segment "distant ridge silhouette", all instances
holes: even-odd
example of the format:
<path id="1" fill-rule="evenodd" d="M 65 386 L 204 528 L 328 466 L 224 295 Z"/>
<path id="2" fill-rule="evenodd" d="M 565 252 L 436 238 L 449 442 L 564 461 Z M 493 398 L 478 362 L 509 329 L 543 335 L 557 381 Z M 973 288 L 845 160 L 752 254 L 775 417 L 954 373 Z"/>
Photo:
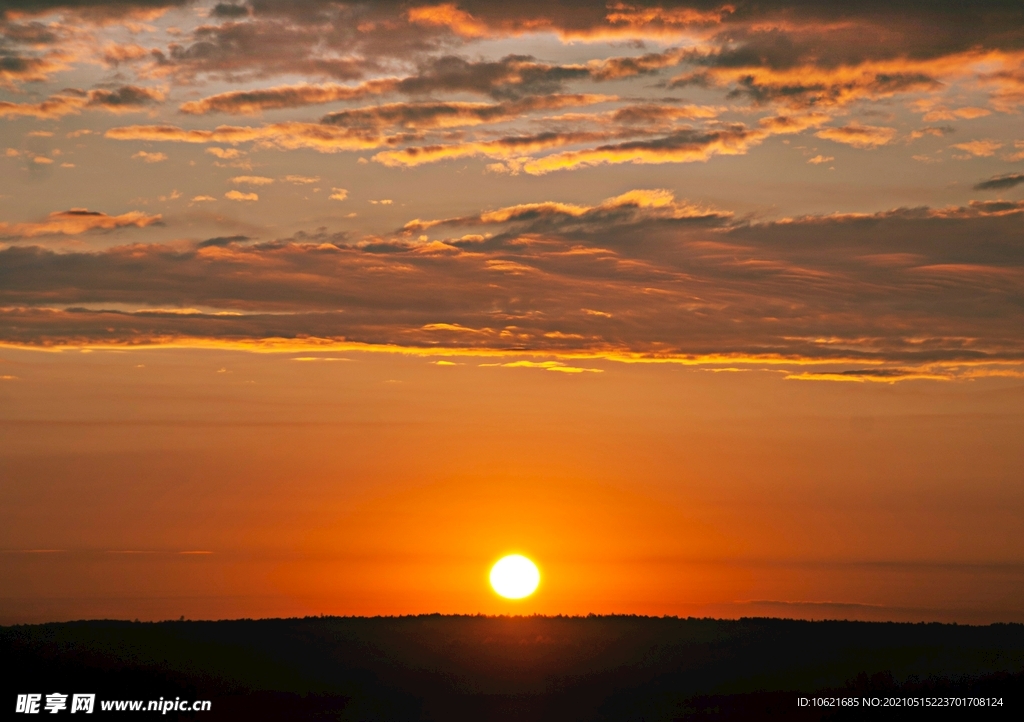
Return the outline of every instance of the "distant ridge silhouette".
<path id="1" fill-rule="evenodd" d="M 509 617 L 424 615 L 403 617 L 310 617 L 299 619 L 157 622 L 91 621 L 0 627 L 0 657 L 8 662 L 3 705 L 13 708 L 15 694 L 29 692 L 94 692 L 106 699 L 212 699 L 210 713 L 179 714 L 177 719 L 419 721 L 434 720 L 603 721 L 879 719 L 879 709 L 798 707 L 798 697 L 1003 697 L 1003 706 L 984 710 L 984 719 L 1017 718 L 1024 694 L 1024 624 L 978 626 L 831 621 L 815 622 L 765 618 L 730 620 L 639 616 Z M 958 719 L 973 717 L 968 710 L 960 709 Z"/>

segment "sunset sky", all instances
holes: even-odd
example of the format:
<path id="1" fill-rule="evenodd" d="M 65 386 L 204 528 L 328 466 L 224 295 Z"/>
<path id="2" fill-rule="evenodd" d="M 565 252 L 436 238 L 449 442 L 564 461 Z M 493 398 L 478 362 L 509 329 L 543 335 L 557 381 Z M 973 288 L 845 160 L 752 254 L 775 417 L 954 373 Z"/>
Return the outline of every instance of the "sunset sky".
<path id="1" fill-rule="evenodd" d="M 851 2 L 461 1 L 456 2 L 0 0 L 0 624 L 100 617 L 153 619 L 408 613 L 618 613 L 960 621 L 1024 621 L 1024 9 L 1020 2 Z M 486 584 L 490 564 L 512 552 L 531 557 L 542 571 L 539 591 L 519 602 L 500 599 Z"/>

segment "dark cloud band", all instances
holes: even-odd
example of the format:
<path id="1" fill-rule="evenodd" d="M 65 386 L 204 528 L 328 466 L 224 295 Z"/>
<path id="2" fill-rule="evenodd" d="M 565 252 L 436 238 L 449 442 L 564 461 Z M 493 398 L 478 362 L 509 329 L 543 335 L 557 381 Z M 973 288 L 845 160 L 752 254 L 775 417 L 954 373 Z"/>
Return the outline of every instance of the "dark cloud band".
<path id="1" fill-rule="evenodd" d="M 726 214 L 692 208 L 663 191 L 637 191 L 593 206 L 537 203 L 435 222 L 421 221 L 391 236 L 354 241 L 321 233 L 263 243 L 240 237 L 215 239 L 192 246 L 134 245 L 85 254 L 14 245 L 0 253 L 0 341 L 14 344 L 135 343 L 198 340 L 208 343 L 260 343 L 270 339 L 322 339 L 403 347 L 623 356 L 788 358 L 809 361 L 850 360 L 896 366 L 1024 361 L 1024 202 L 981 202 L 960 208 L 898 210 L 874 215 L 809 217 L 755 225 L 737 224 Z M 147 311 L 200 307 L 208 312 Z"/>

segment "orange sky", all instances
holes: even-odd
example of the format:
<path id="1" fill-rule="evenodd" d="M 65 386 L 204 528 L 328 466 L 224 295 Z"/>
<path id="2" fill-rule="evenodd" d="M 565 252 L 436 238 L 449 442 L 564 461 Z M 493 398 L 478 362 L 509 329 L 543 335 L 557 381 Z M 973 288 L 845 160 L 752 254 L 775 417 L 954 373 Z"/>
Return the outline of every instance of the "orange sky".
<path id="1" fill-rule="evenodd" d="M 1024 12 L 1018 3 L 983 2 L 966 11 L 930 2 L 706 2 L 695 0 L 350 3 L 343 0 L 8 0 L 0 19 L 0 623 L 101 616 L 139 618 L 446 612 L 626 613 L 1024 621 L 1024 501 L 1020 488 L 1024 361 Z M 488 566 L 511 551 L 534 557 L 544 576 L 539 592 L 523 602 L 500 601 L 486 586 Z"/>
<path id="2" fill-rule="evenodd" d="M 437 366 L 432 359 L 366 353 L 316 354 L 344 360 L 296 361 L 297 355 L 185 350 L 36 352 L 7 350 L 3 367 L 18 378 L 3 385 L 4 555 L 3 622 L 100 615 L 139 618 L 446 612 L 530 612 L 828 616 L 976 621 L 1024 617 L 1020 604 L 1024 570 L 1020 558 L 1022 389 L 1017 381 L 854 383 L 788 380 L 774 370 L 722 373 L 677 366 L 588 362 L 602 373 L 567 374 L 538 369 L 479 366 L 489 359 L 453 356 L 454 366 Z M 543 569 L 542 587 L 521 603 L 499 600 L 485 584 L 489 564 L 509 551 L 529 554 Z M 873 606 L 757 605 L 757 601 L 824 602 Z"/>

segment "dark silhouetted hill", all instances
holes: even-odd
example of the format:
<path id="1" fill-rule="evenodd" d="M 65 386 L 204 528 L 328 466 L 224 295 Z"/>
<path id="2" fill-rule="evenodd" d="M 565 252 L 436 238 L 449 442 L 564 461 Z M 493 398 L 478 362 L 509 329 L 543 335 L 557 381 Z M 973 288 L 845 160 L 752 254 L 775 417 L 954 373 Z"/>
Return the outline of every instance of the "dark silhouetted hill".
<path id="1" fill-rule="evenodd" d="M 945 711 L 960 719 L 1020 719 L 1024 696 L 1024 625 L 977 626 L 744 619 L 736 621 L 619 616 L 559 617 L 425 616 L 388 618 L 321 618 L 149 623 L 90 621 L 0 628 L 0 659 L 4 659 L 3 705 L 13 712 L 17 693 L 95 692 L 98 699 L 210 699 L 211 712 L 177 715 L 177 719 L 409 721 L 553 721 L 780 720 L 938 718 Z M 1002 698 L 1003 707 L 894 710 L 797 706 L 798 697 Z M 99 717 L 132 717 L 128 713 L 100 713 Z"/>

